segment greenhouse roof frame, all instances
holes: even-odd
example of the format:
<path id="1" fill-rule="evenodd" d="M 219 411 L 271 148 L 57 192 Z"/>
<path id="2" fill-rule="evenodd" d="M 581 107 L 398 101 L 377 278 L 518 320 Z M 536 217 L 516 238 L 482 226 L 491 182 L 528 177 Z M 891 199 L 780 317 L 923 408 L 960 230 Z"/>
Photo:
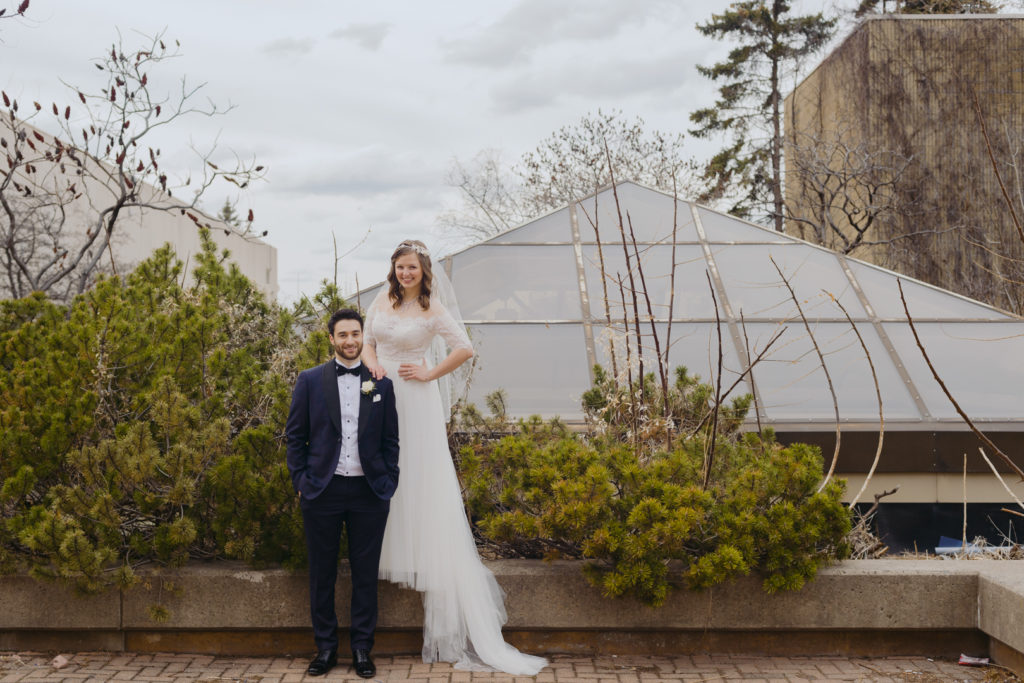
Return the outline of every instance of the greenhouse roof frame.
<path id="1" fill-rule="evenodd" d="M 1015 392 L 1024 380 L 1024 321 L 1010 313 L 791 236 L 633 182 L 623 182 L 440 259 L 452 282 L 480 358 L 467 394 L 474 403 L 498 387 L 507 390 L 511 415 L 539 414 L 580 420 L 579 396 L 589 387 L 595 362 L 607 366 L 615 339 L 624 342 L 623 327 L 636 324 L 628 294 L 625 307 L 616 290 L 609 297 L 604 286 L 638 275 L 636 266 L 626 270 L 624 249 L 643 259 L 653 322 L 642 303 L 640 343 L 650 364 L 655 354 L 647 337 L 651 326 L 675 333 L 667 350 L 669 366 L 683 365 L 708 379 L 715 373 L 710 358 L 716 331 L 716 316 L 707 282 L 710 278 L 721 315 L 726 386 L 737 377 L 773 334 L 785 330 L 780 342 L 743 382 L 743 390 L 756 396 L 750 419 L 786 431 L 820 431 L 835 423 L 833 403 L 818 359 L 795 306 L 772 263 L 773 259 L 795 290 L 835 383 L 843 429 L 878 428 L 878 407 L 870 369 L 850 324 L 834 301 L 842 302 L 867 345 L 882 389 L 886 429 L 959 431 L 967 428 L 938 387 L 914 343 L 898 294 L 897 280 L 901 281 L 914 322 L 939 372 L 972 419 L 992 430 L 1019 431 L 1024 427 L 1024 398 Z M 631 223 L 637 241 L 623 240 L 618 217 L 620 208 L 627 232 Z M 360 303 L 371 301 L 381 284 L 358 293 Z"/>

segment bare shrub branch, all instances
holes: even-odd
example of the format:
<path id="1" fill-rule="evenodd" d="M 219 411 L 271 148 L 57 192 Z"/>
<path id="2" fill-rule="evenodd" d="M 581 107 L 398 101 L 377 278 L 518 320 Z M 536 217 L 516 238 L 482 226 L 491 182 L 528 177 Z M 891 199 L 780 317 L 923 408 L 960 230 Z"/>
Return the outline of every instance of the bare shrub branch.
<path id="1" fill-rule="evenodd" d="M 1005 462 L 1018 476 L 1024 483 L 1024 471 L 1006 454 L 993 443 L 984 433 L 980 431 L 953 396 L 935 368 L 919 336 L 904 295 L 901 279 L 897 279 L 900 296 L 906 316 L 916 343 L 929 369 L 945 395 L 960 416 L 976 436 Z"/>
<path id="2" fill-rule="evenodd" d="M 884 418 L 883 401 L 876 369 L 869 351 L 863 338 L 844 305 L 835 296 L 829 295 L 840 309 L 856 335 L 870 368 L 875 389 L 879 413 L 879 426 L 878 441 L 874 459 L 861 488 L 849 504 L 851 508 L 855 506 L 865 491 L 879 463 L 884 441 Z"/>
<path id="3" fill-rule="evenodd" d="M 837 463 L 840 450 L 841 430 L 838 402 L 834 385 L 822 352 L 811 329 L 802 307 L 789 281 L 773 258 L 769 258 L 787 289 L 796 307 L 805 329 L 819 359 L 820 364 L 824 372 L 833 403 L 835 422 L 836 442 L 833 457 L 829 468 L 818 490 L 822 491 L 833 475 Z"/>
<path id="4" fill-rule="evenodd" d="M 712 409 L 712 423 L 704 460 L 702 478 L 702 488 L 706 489 L 709 483 L 714 459 L 719 414 L 722 397 L 722 381 L 723 351 L 721 333 L 721 321 L 718 304 L 710 274 L 705 271 L 708 284 L 715 310 L 718 354 L 717 369 L 715 380 L 715 400 Z"/>

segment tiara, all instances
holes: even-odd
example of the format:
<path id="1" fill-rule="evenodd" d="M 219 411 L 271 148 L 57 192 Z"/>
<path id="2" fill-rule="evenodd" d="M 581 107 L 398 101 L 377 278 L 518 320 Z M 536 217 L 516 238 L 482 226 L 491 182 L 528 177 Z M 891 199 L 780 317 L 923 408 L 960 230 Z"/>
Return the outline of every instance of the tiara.
<path id="1" fill-rule="evenodd" d="M 424 247 L 417 244 L 407 242 L 403 242 L 398 245 L 398 249 L 406 248 L 410 249 L 417 253 L 421 255 L 429 258 L 430 254 L 428 250 Z"/>

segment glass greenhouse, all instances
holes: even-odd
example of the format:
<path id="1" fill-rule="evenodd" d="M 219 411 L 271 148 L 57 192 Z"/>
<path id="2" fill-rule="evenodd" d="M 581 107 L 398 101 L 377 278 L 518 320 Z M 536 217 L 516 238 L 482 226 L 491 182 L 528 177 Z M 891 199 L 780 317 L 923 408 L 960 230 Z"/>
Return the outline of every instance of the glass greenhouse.
<path id="1" fill-rule="evenodd" d="M 467 397 L 479 405 L 486 394 L 500 387 L 506 391 L 511 414 L 581 419 L 580 395 L 589 388 L 595 363 L 611 370 L 611 353 L 617 353 L 617 370 L 624 372 L 626 342 L 634 352 L 637 340 L 632 292 L 638 291 L 639 339 L 649 371 L 655 361 L 654 330 L 671 367 L 681 365 L 708 380 L 715 376 L 718 351 L 717 299 L 724 359 L 723 382 L 728 387 L 777 334 L 782 334 L 736 390 L 755 394 L 759 420 L 781 431 L 827 428 L 835 423 L 835 410 L 824 371 L 796 305 L 775 265 L 792 287 L 824 358 L 837 395 L 841 423 L 856 429 L 878 429 L 879 408 L 870 366 L 846 313 L 865 342 L 880 383 L 885 422 L 891 429 L 936 430 L 963 424 L 925 364 L 903 312 L 897 281 L 902 280 L 907 303 L 929 355 L 958 401 L 974 420 L 1001 431 L 1024 425 L 1024 394 L 1019 389 L 1024 376 L 1024 321 L 1002 311 L 749 222 L 629 182 L 617 186 L 618 205 L 611 189 L 441 259 L 451 279 L 478 355 Z M 359 294 L 364 306 L 379 290 L 380 284 Z M 626 239 L 619 227 L 620 207 Z"/>
<path id="2" fill-rule="evenodd" d="M 441 259 L 454 287 L 477 353 L 465 396 L 482 408 L 485 395 L 504 388 L 511 416 L 559 416 L 568 421 L 582 421 L 581 394 L 590 387 L 595 363 L 623 375 L 637 372 L 638 342 L 648 373 L 666 353 L 670 371 L 680 364 L 709 382 L 717 375 L 720 333 L 724 387 L 732 385 L 754 358 L 762 357 L 733 391 L 755 395 L 747 426 L 771 425 L 783 442 L 802 441 L 820 445 L 828 463 L 835 448 L 837 403 L 842 446 L 836 471 L 848 480 L 848 499 L 861 488 L 876 454 L 881 420 L 872 364 L 882 397 L 885 449 L 861 502 L 882 491 L 899 490 L 886 499 L 878 522 L 893 548 L 934 545 L 938 533 L 960 537 L 964 496 L 972 505 L 970 533 L 1012 532 L 1013 519 L 999 509 L 1014 500 L 980 456 L 978 444 L 933 377 L 916 344 L 902 307 L 898 285 L 901 281 L 908 307 L 932 362 L 963 409 L 1010 455 L 1024 450 L 1024 321 L 1003 311 L 772 230 L 633 183 L 624 183 Z M 368 305 L 382 284 L 358 293 L 359 304 Z M 835 404 L 815 344 L 820 350 L 837 398 Z M 1000 472 L 1009 469 L 993 457 Z"/>

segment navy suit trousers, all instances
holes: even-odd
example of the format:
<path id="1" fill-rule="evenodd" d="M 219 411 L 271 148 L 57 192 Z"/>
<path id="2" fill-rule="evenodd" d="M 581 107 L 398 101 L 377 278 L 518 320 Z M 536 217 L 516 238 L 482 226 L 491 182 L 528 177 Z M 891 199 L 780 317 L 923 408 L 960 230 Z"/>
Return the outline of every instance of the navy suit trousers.
<path id="1" fill-rule="evenodd" d="M 312 500 L 300 499 L 309 563 L 311 617 L 317 650 L 336 649 L 338 645 L 335 593 L 342 526 L 346 527 L 348 536 L 348 555 L 351 569 L 352 585 L 350 640 L 352 649 L 372 649 L 377 618 L 377 579 L 381 549 L 390 503 L 375 495 L 364 477 L 344 477 L 335 475 L 321 494 Z"/>

